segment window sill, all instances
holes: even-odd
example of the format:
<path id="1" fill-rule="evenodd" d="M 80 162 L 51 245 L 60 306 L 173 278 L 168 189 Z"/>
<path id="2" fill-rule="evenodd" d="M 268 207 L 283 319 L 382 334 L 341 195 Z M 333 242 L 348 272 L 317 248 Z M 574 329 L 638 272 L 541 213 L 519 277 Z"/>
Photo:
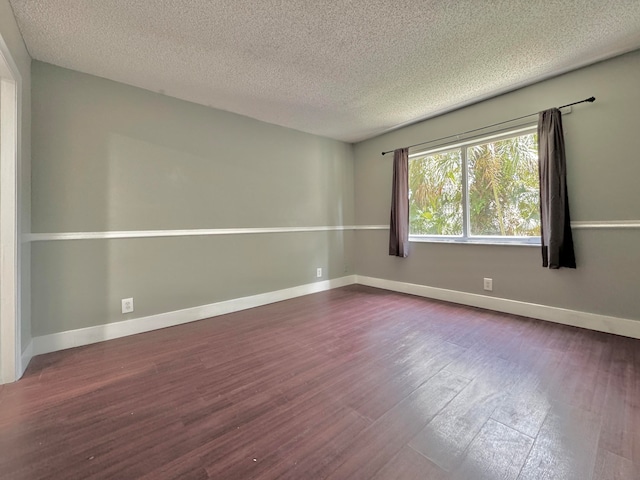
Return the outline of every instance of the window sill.
<path id="1" fill-rule="evenodd" d="M 533 241 L 526 239 L 509 239 L 509 240 L 485 238 L 473 238 L 475 239 L 456 237 L 445 237 L 409 236 L 409 242 L 414 243 L 440 243 L 455 244 L 478 245 L 505 246 L 541 247 L 540 241 Z"/>

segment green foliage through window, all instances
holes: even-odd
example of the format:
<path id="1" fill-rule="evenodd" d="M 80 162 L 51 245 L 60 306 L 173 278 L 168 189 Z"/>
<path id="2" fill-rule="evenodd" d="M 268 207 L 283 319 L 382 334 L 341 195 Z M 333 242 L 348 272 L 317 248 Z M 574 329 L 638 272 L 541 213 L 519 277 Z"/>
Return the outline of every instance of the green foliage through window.
<path id="1" fill-rule="evenodd" d="M 519 237 L 535 237 L 540 235 L 537 135 L 533 132 L 492 141 L 469 143 L 449 150 L 410 156 L 409 167 L 409 187 L 410 235 L 442 235 L 466 237 L 480 236 Z M 466 169 L 466 180 L 463 174 Z"/>
<path id="2" fill-rule="evenodd" d="M 414 235 L 462 235 L 462 163 L 460 150 L 458 149 L 422 157 L 411 159 L 409 167 L 409 179 L 410 233 Z"/>

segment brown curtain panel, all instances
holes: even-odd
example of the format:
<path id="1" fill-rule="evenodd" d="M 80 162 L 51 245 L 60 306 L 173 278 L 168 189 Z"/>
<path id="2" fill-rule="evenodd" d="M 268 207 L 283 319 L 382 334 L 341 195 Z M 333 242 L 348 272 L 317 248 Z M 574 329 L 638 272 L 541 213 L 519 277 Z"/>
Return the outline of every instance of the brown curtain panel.
<path id="1" fill-rule="evenodd" d="M 408 203 L 408 147 L 394 150 L 393 177 L 390 224 L 389 255 L 401 257 L 408 257 L 409 208 Z"/>
<path id="2" fill-rule="evenodd" d="M 566 163 L 561 111 L 554 108 L 539 113 L 538 126 L 539 159 L 540 197 L 542 256 L 542 263 L 544 268 L 557 269 L 562 267 L 571 268 L 576 268 L 575 258 L 570 220 L 569 205 L 566 180 Z"/>

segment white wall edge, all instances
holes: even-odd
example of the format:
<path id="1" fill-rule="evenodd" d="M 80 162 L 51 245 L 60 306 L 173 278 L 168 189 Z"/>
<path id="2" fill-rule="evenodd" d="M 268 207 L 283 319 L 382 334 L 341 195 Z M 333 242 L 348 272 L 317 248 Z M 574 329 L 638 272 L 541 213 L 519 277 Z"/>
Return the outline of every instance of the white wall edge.
<path id="1" fill-rule="evenodd" d="M 0 94 L 2 107 L 0 111 L 0 176 L 0 384 L 13 382 L 20 377 L 21 347 L 20 270 L 20 255 L 21 249 L 19 232 L 21 227 L 19 177 L 21 161 L 22 113 L 22 78 L 4 38 L 0 34 Z"/>
<path id="2" fill-rule="evenodd" d="M 31 340 L 25 349 L 22 353 L 21 358 L 20 371 L 19 369 L 20 378 L 24 374 L 31 360 L 34 355 L 33 344 L 33 340 Z"/>
<path id="3" fill-rule="evenodd" d="M 640 339 L 640 321 L 584 312 L 513 300 L 427 286 L 364 276 L 356 275 L 356 283 L 373 287 L 471 306 L 568 325 L 629 337 Z"/>
<path id="4" fill-rule="evenodd" d="M 222 315 L 319 292 L 354 284 L 357 276 L 352 275 L 339 278 L 322 281 L 266 293 L 245 297 L 164 313 L 96 326 L 35 337 L 32 340 L 32 356 L 85 345 L 173 326 Z"/>

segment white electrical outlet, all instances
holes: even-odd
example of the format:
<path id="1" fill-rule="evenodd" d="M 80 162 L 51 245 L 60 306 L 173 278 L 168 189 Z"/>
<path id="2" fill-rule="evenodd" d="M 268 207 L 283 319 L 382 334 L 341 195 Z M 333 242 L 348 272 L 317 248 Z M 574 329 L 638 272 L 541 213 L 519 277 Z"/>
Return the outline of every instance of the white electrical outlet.
<path id="1" fill-rule="evenodd" d="M 126 298 L 128 299 L 123 299 L 121 300 L 122 306 L 122 313 L 130 313 L 134 311 L 134 309 L 133 298 Z"/>
<path id="2" fill-rule="evenodd" d="M 316 272 L 317 278 L 321 278 L 322 276 L 322 268 L 320 267 L 318 267 Z"/>
<path id="3" fill-rule="evenodd" d="M 492 278 L 484 278 L 484 290 L 487 291 L 491 291 L 493 290 L 492 285 Z"/>

